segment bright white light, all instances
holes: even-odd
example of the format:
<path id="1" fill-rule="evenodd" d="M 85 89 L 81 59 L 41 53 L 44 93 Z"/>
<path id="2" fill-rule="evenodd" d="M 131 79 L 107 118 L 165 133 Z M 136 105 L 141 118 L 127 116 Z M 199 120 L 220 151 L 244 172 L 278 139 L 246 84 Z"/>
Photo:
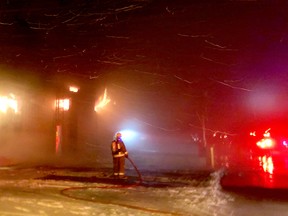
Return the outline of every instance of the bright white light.
<path id="1" fill-rule="evenodd" d="M 268 129 L 267 129 L 263 135 L 265 137 L 270 137 L 270 132 L 268 132 L 272 129 L 270 128 Z"/>
<path id="2" fill-rule="evenodd" d="M 127 129 L 119 131 L 122 135 L 122 139 L 124 142 L 128 142 L 130 141 L 137 140 L 135 139 L 139 136 L 137 136 L 137 132 L 136 132 L 132 130 Z"/>
<path id="3" fill-rule="evenodd" d="M 10 96 L 0 96 L 0 112 L 5 113 L 7 113 L 8 110 L 12 110 L 14 113 L 18 113 L 18 103 L 15 97 L 15 95 L 11 94 L 8 95 Z"/>
<path id="4" fill-rule="evenodd" d="M 70 93 L 71 92 L 77 93 L 79 90 L 79 88 L 75 86 L 70 86 L 69 89 Z"/>
<path id="5" fill-rule="evenodd" d="M 257 142 L 257 146 L 263 149 L 271 148 L 275 145 L 274 144 L 273 140 L 268 138 L 264 138 Z"/>
<path id="6" fill-rule="evenodd" d="M 57 99 L 55 102 L 55 107 L 65 111 L 68 111 L 70 107 L 70 99 Z"/>

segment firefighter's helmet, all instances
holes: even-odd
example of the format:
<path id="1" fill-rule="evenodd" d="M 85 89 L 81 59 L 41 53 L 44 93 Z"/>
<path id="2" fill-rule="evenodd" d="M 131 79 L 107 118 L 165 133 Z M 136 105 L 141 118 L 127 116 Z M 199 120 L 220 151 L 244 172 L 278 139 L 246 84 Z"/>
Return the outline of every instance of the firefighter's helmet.
<path id="1" fill-rule="evenodd" d="M 115 140 L 121 139 L 122 135 L 120 132 L 117 132 L 115 135 Z"/>

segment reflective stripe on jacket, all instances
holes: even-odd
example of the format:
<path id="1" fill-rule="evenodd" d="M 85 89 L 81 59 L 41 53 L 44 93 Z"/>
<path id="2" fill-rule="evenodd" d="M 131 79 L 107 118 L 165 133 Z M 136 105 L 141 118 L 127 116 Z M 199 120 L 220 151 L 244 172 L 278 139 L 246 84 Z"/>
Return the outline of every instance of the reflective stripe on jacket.
<path id="1" fill-rule="evenodd" d="M 112 140 L 111 148 L 113 157 L 122 157 L 126 155 L 128 155 L 128 153 L 125 146 L 124 142 L 121 140 L 117 140 L 119 141 L 114 140 L 113 142 Z"/>

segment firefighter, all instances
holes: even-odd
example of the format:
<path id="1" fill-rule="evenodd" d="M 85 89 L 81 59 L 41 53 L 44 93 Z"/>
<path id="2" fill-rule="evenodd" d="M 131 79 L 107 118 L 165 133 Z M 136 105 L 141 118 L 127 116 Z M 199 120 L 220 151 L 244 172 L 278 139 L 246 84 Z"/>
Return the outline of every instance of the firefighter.
<path id="1" fill-rule="evenodd" d="M 113 165 L 114 177 L 117 178 L 127 178 L 125 175 L 125 156 L 126 158 L 128 157 L 128 153 L 126 149 L 125 145 L 121 138 L 122 136 L 123 135 L 119 132 L 118 131 L 115 135 L 115 139 L 112 142 L 111 147 L 113 159 Z"/>

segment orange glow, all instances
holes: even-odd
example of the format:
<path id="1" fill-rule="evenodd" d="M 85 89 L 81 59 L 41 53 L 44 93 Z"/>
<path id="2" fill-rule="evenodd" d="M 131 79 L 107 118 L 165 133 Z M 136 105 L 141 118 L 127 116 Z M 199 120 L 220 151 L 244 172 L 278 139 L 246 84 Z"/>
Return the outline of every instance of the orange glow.
<path id="1" fill-rule="evenodd" d="M 102 109 L 111 101 L 109 97 L 108 99 L 107 93 L 107 89 L 105 89 L 103 97 L 101 95 L 95 104 L 94 110 L 97 112 L 98 112 Z"/>
<path id="2" fill-rule="evenodd" d="M 56 143 L 54 144 L 56 144 L 55 148 L 56 154 L 60 154 L 61 152 L 61 144 L 62 130 L 60 125 L 57 125 L 56 128 L 56 141 L 55 139 Z"/>
<path id="3" fill-rule="evenodd" d="M 13 94 L 9 94 L 9 96 L 0 96 L 0 112 L 5 113 L 7 113 L 8 110 L 12 110 L 14 113 L 18 113 L 18 103 L 14 95 Z"/>
<path id="4" fill-rule="evenodd" d="M 70 99 L 57 99 L 55 102 L 55 107 L 65 111 L 68 111 L 70 107 Z"/>

